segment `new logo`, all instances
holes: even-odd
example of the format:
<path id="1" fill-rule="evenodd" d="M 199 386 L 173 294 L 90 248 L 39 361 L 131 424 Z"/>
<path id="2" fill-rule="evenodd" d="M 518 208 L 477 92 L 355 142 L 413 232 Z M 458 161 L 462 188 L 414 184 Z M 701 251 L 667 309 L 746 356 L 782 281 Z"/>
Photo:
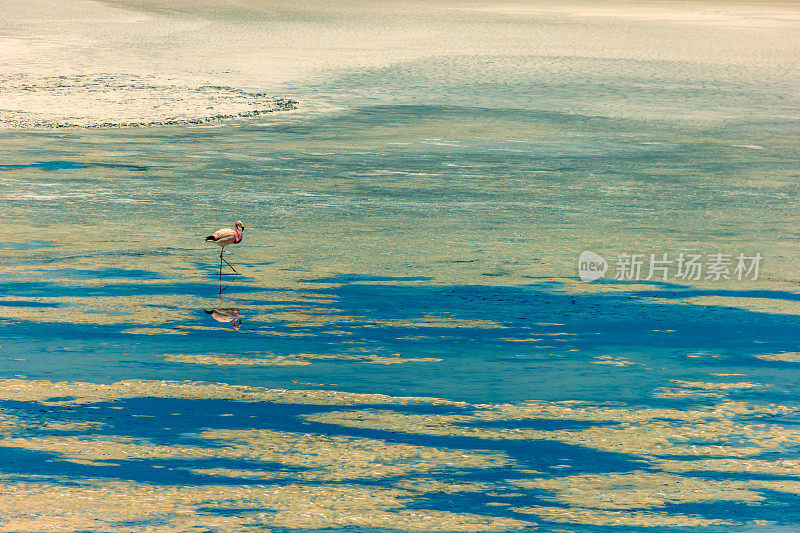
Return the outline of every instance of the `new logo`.
<path id="1" fill-rule="evenodd" d="M 585 282 L 590 282 L 603 277 L 608 269 L 608 264 L 604 258 L 598 254 L 590 251 L 584 251 L 579 255 L 578 267 L 578 271 L 580 279 Z"/>

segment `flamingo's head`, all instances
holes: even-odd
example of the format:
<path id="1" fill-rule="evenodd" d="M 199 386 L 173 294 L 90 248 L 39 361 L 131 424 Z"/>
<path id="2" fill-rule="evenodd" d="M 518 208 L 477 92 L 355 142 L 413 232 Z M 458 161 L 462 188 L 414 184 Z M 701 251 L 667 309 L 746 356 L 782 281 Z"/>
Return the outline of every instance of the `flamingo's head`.
<path id="1" fill-rule="evenodd" d="M 235 227 L 238 228 L 243 231 L 245 228 L 242 222 L 240 221 L 236 221 L 235 223 Z"/>

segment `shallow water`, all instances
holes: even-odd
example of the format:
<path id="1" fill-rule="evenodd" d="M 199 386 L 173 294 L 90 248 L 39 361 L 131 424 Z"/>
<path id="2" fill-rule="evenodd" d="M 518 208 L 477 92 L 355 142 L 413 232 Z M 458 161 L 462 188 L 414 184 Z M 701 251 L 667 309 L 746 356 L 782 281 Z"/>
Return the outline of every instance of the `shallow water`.
<path id="1" fill-rule="evenodd" d="M 0 308 L 2 468 L 0 531 L 212 530 L 217 531 L 790 531 L 799 527 L 798 298 L 794 253 L 797 243 L 797 8 L 791 4 L 521 4 L 319 5 L 179 3 L 171 13 L 146 2 L 71 3 L 69 13 L 3 4 L 15 16 L 0 23 L 2 79 L 14 105 L 0 103 L 0 226 L 3 234 Z M 759 279 L 616 281 L 613 262 L 606 279 L 589 284 L 577 279 L 576 262 L 584 249 L 611 259 L 620 254 L 762 254 Z M 252 102 L 219 98 L 237 91 L 297 101 L 297 108 L 219 121 L 220 114 L 245 112 Z M 225 253 L 240 275 L 219 267 L 218 251 L 202 238 L 237 219 L 245 221 L 245 240 Z M 60 127 L 77 121 L 91 125 L 175 121 L 161 127 Z M 64 91 L 44 90 L 59 75 Z"/>

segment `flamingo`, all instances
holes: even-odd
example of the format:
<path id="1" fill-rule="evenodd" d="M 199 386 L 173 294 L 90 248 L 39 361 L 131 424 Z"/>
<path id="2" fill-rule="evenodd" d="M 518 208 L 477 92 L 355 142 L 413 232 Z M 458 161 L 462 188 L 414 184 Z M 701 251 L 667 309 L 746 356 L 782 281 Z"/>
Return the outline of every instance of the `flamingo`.
<path id="1" fill-rule="evenodd" d="M 224 247 L 231 244 L 237 244 L 241 242 L 243 238 L 243 233 L 241 232 L 245 229 L 242 222 L 237 220 L 234 225 L 234 229 L 226 228 L 221 229 L 206 238 L 204 242 L 213 242 L 221 246 L 220 257 L 220 274 L 223 260 L 237 275 L 238 273 L 234 267 L 223 258 Z"/>

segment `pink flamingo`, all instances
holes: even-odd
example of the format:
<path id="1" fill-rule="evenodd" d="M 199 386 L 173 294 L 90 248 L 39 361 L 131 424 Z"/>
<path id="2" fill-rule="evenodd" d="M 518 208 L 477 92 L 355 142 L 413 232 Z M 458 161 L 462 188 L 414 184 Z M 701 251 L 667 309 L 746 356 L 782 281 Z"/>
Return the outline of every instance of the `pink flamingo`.
<path id="1" fill-rule="evenodd" d="M 224 247 L 231 244 L 239 244 L 243 239 L 243 234 L 244 226 L 241 221 L 236 221 L 233 230 L 229 228 L 224 228 L 219 230 L 206 238 L 205 242 L 214 242 L 222 247 L 220 254 L 221 263 L 220 264 L 220 274 L 223 260 L 234 272 L 238 274 L 238 271 L 223 258 Z"/>

